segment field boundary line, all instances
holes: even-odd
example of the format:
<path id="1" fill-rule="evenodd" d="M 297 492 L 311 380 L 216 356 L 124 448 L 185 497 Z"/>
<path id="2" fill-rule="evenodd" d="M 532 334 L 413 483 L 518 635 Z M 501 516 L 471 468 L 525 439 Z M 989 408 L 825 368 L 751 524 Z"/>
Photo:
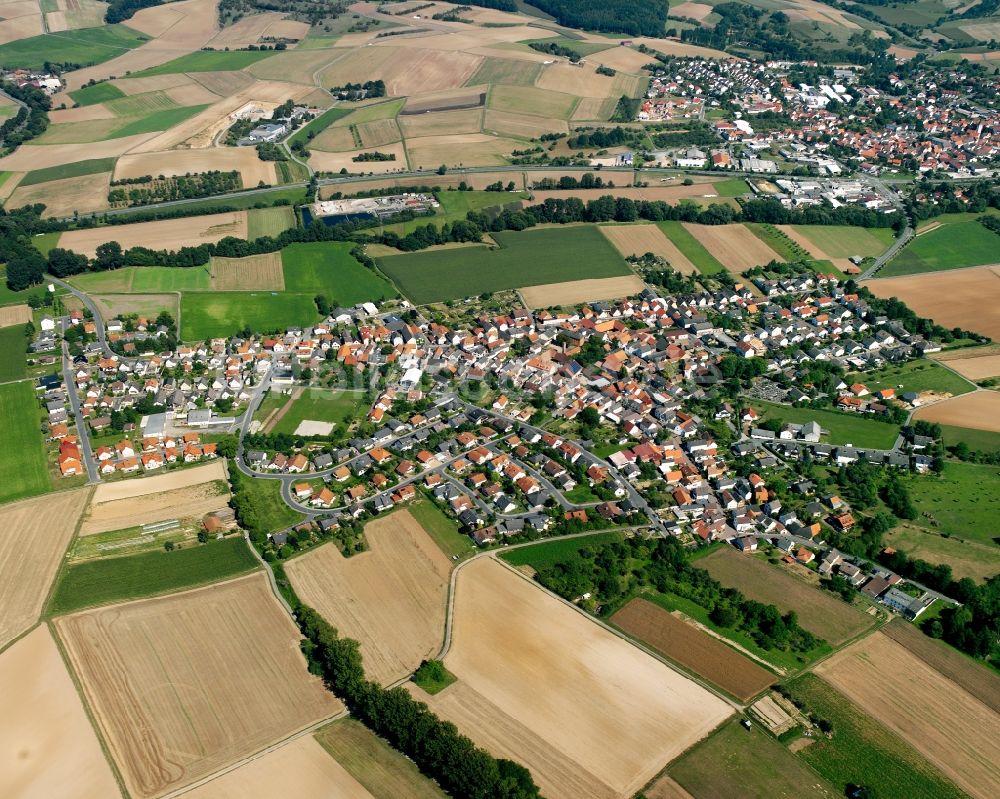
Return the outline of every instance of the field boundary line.
<path id="1" fill-rule="evenodd" d="M 96 490 L 96 485 L 87 484 L 86 488 L 91 492 L 76 522 L 73 533 L 69 540 L 65 551 L 63 552 L 60 565 L 49 587 L 42 605 L 40 620 L 46 620 L 51 618 L 47 612 L 57 586 L 70 565 L 68 559 L 69 553 L 80 536 L 80 531 L 87 516 Z"/>

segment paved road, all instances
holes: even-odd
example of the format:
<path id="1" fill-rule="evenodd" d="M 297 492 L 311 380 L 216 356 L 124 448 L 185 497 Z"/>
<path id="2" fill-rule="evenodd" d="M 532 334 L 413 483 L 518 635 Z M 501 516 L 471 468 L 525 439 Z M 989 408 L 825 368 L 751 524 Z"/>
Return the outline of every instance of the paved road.
<path id="1" fill-rule="evenodd" d="M 60 279 L 51 276 L 47 276 L 48 281 L 66 290 L 79 299 L 92 315 L 96 330 L 97 339 L 104 355 L 108 357 L 115 355 L 107 342 L 105 325 L 101 311 L 89 295 L 68 283 Z"/>
<path id="2" fill-rule="evenodd" d="M 88 474 L 88 484 L 96 484 L 100 482 L 98 467 L 89 438 L 89 433 L 86 420 L 81 413 L 81 404 L 76 388 L 72 359 L 69 353 L 68 345 L 64 340 L 62 344 L 63 376 L 66 391 L 76 423 L 81 454 Z"/>
<path id="3" fill-rule="evenodd" d="M 876 258 L 872 265 L 863 273 L 859 276 L 858 280 L 866 280 L 871 279 L 890 261 L 896 256 L 899 252 L 913 237 L 915 232 L 911 225 L 908 224 L 901 234 L 886 251 Z"/>

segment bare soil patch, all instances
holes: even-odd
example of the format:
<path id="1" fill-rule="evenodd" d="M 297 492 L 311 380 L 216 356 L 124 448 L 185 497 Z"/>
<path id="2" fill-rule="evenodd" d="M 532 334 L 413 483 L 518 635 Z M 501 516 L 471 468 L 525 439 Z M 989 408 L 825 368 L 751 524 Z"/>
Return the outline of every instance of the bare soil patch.
<path id="1" fill-rule="evenodd" d="M 210 266 L 213 289 L 220 291 L 240 291 L 263 290 L 280 291 L 284 290 L 284 282 L 281 252 L 273 252 L 239 258 L 212 257 Z"/>
<path id="2" fill-rule="evenodd" d="M 996 432 L 1000 432 L 1000 393 L 989 391 L 979 391 L 918 408 L 913 418 L 942 424 Z"/>
<path id="3" fill-rule="evenodd" d="M 12 194 L 9 201 L 11 208 L 40 203 L 47 205 L 42 218 L 72 216 L 75 211 L 83 213 L 105 210 L 109 207 L 107 196 L 110 188 L 111 172 L 105 172 L 26 186 L 20 186 Z"/>
<path id="4" fill-rule="evenodd" d="M 112 238 L 120 243 L 124 250 L 137 245 L 155 249 L 176 249 L 184 245 L 195 246 L 209 242 L 214 243 L 228 236 L 246 239 L 247 233 L 247 211 L 237 211 L 211 215 L 119 225 L 111 231 L 107 228 L 67 231 L 60 236 L 59 246 L 93 257 L 98 246 Z"/>
<path id="5" fill-rule="evenodd" d="M 697 268 L 656 225 L 650 224 L 619 226 L 610 225 L 600 226 L 599 229 L 623 256 L 640 255 L 650 252 L 665 258 L 672 268 L 685 275 L 698 274 Z"/>
<path id="6" fill-rule="evenodd" d="M 271 593 L 264 575 L 258 574 L 184 593 L 99 609 L 57 619 L 55 625 L 88 701 L 131 795 L 149 798 L 190 783 L 341 710 L 343 705 L 324 688 L 319 678 L 309 675 L 298 645 L 300 633 Z"/>
<path id="7" fill-rule="evenodd" d="M 642 599 L 634 599 L 612 616 L 611 621 L 630 635 L 646 643 L 669 658 L 677 662 L 736 697 L 745 701 L 758 694 L 774 682 L 775 676 L 716 639 L 686 623 L 660 607 Z"/>
<path id="8" fill-rule="evenodd" d="M 766 264 L 773 260 L 781 260 L 780 256 L 772 250 L 742 224 L 716 225 L 718 226 L 682 223 L 686 229 L 700 241 L 713 256 L 731 272 L 740 273 L 755 266 Z"/>
<path id="9" fill-rule="evenodd" d="M 266 162 L 259 159 L 254 148 L 236 148 L 220 147 L 204 149 L 176 150 L 126 155 L 118 160 L 115 168 L 114 179 L 141 177 L 147 175 L 171 177 L 194 173 L 203 173 L 213 170 L 240 171 L 244 187 L 253 187 L 262 181 L 273 185 L 277 182 L 273 162 Z"/>
<path id="10" fill-rule="evenodd" d="M 121 793 L 65 665 L 48 628 L 42 624 L 0 656 L 0 683 L 3 687 L 3 712 L 0 716 L 0 795 L 7 797 L 72 797 L 76 799 L 106 799 L 120 797 Z"/>
<path id="11" fill-rule="evenodd" d="M 97 504 L 164 492 L 196 485 L 217 480 L 227 480 L 227 475 L 224 461 L 216 460 L 210 463 L 150 477 L 110 483 L 104 482 L 97 487 L 92 498 L 92 504 Z"/>
<path id="12" fill-rule="evenodd" d="M 542 308 L 572 305 L 599 300 L 615 299 L 640 294 L 646 286 L 639 277 L 632 275 L 621 277 L 590 279 L 532 286 L 523 288 L 519 290 L 526 305 L 530 308 Z"/>
<path id="13" fill-rule="evenodd" d="M 1000 795 L 1000 715 L 940 674 L 903 646 L 879 632 L 854 644 L 820 664 L 815 671 L 864 710 L 899 735 L 971 796 L 984 799 Z"/>
<path id="14" fill-rule="evenodd" d="M 228 489 L 220 490 L 214 482 L 152 494 L 146 494 L 139 498 L 116 500 L 91 505 L 80 529 L 80 535 L 85 536 L 174 519 L 198 521 L 207 514 L 227 507 L 230 496 Z"/>
<path id="15" fill-rule="evenodd" d="M 1000 288 L 1000 266 L 982 266 L 972 268 L 870 280 L 864 284 L 880 297 L 898 297 L 919 315 L 930 318 L 946 327 L 958 326 L 971 329 L 995 339 L 1000 339 L 1000 303 L 983 300 L 996 296 Z"/>
<path id="16" fill-rule="evenodd" d="M 78 489 L 14 503 L 0 507 L 0 649 L 28 629 L 38 620 L 48 593 L 89 496 L 89 489 Z"/>
<path id="17" fill-rule="evenodd" d="M 373 799 L 372 795 L 351 776 L 312 736 L 304 735 L 280 748 L 220 776 L 184 794 L 187 799 L 271 799 L 288 794 L 289 785 L 294 785 L 295 799 Z"/>
<path id="18" fill-rule="evenodd" d="M 0 307 L 0 327 L 6 327 L 19 324 L 25 324 L 32 320 L 32 311 L 28 304 L 20 304 Z"/>
<path id="19" fill-rule="evenodd" d="M 767 604 L 773 604 L 783 612 L 796 611 L 802 626 L 834 645 L 841 643 L 871 626 L 873 619 L 852 606 L 792 576 L 781 569 L 755 557 L 747 557 L 728 549 L 721 549 L 696 562 L 697 567 L 706 569 L 715 579 L 727 586 L 736 588 L 749 598 Z"/>
<path id="20" fill-rule="evenodd" d="M 951 647 L 924 634 L 912 624 L 898 618 L 880 630 L 930 667 L 952 681 L 996 712 L 1000 714 L 1000 676 Z"/>
<path id="21" fill-rule="evenodd" d="M 457 581 L 454 614 L 454 640 L 445 662 L 459 682 L 431 699 L 431 706 L 449 718 L 466 712 L 472 716 L 461 721 L 459 728 L 497 753 L 517 757 L 525 755 L 524 729 L 578 767 L 574 770 L 550 772 L 532 756 L 526 759 L 545 795 L 553 798 L 630 796 L 657 773 L 664 764 L 704 736 L 730 714 L 730 707 L 701 687 L 590 620 L 493 558 L 482 558 L 462 568 Z M 482 698 L 479 708 L 466 701 L 448 703 L 448 694 L 458 687 Z M 578 784 L 582 774 L 589 789 L 582 791 Z"/>
<path id="22" fill-rule="evenodd" d="M 345 636 L 359 640 L 367 675 L 382 684 L 392 683 L 415 670 L 423 659 L 433 657 L 440 647 L 444 631 L 446 595 L 451 563 L 409 512 L 402 510 L 367 524 L 364 531 L 371 550 L 346 559 L 334 545 L 327 545 L 286 563 L 286 571 L 298 596 L 319 612 Z"/>

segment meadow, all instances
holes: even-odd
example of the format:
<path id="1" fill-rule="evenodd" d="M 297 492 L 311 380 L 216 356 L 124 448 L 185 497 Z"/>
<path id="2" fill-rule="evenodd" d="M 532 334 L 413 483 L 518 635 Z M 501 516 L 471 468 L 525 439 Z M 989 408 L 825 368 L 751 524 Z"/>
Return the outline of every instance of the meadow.
<path id="1" fill-rule="evenodd" d="M 46 63 L 88 65 L 102 63 L 138 46 L 148 40 L 145 36 L 123 25 L 96 27 L 31 37 L 10 42 L 0 45 L 0 65 L 13 68 L 18 67 L 35 70 L 44 70 Z"/>
<path id="2" fill-rule="evenodd" d="M 509 232 L 493 234 L 500 248 L 467 247 L 378 258 L 379 268 L 392 279 L 405 295 L 417 304 L 449 300 L 526 286 L 582 279 L 628 275 L 629 271 L 620 255 L 594 226 L 576 226 L 569 228 L 552 228 L 514 233 Z"/>
<path id="3" fill-rule="evenodd" d="M 294 209 L 290 206 L 274 206 L 269 208 L 253 209 L 248 210 L 248 240 L 252 240 L 266 236 L 274 237 L 288 229 L 294 227 L 296 223 Z"/>
<path id="4" fill-rule="evenodd" d="M 138 267 L 134 269 L 129 291 L 137 293 L 157 293 L 177 291 L 206 290 L 211 289 L 211 276 L 209 271 L 205 266 L 180 268 L 174 267 Z"/>
<path id="5" fill-rule="evenodd" d="M 281 252 L 286 291 L 325 295 L 330 302 L 348 307 L 366 301 L 378 301 L 394 297 L 396 293 L 391 286 L 374 271 L 366 268 L 349 253 L 353 245 L 346 243 L 314 242 L 291 244 Z"/>
<path id="6" fill-rule="evenodd" d="M 891 449 L 899 433 L 899 429 L 896 425 L 868 418 L 864 415 L 822 410 L 805 407 L 794 407 L 769 403 L 755 400 L 754 405 L 762 414 L 764 419 L 777 419 L 784 423 L 803 424 L 810 421 L 817 421 L 825 433 L 822 439 L 827 443 L 871 448 Z"/>
<path id="7" fill-rule="evenodd" d="M 29 382 L 0 384 L 0 426 L 5 431 L 4 444 L 0 451 L 0 502 L 6 502 L 47 492 L 51 488 L 47 465 L 47 458 L 39 429 L 40 413 L 33 385 Z"/>
<path id="8" fill-rule="evenodd" d="M 879 272 L 879 277 L 889 277 L 961 268 L 996 263 L 1000 249 L 1000 237 L 986 228 L 970 214 L 970 218 L 959 221 L 946 221 L 938 227 L 919 234 L 888 264 Z"/>
<path id="9" fill-rule="evenodd" d="M 294 400 L 291 407 L 283 416 L 271 432 L 293 434 L 300 423 L 305 420 L 332 422 L 338 427 L 349 422 L 362 407 L 363 395 L 345 391 L 335 391 L 319 389 L 306 389 L 302 396 Z"/>
<path id="10" fill-rule="evenodd" d="M 879 369 L 847 378 L 846 382 L 850 383 L 854 380 L 861 382 L 872 392 L 884 389 L 894 389 L 897 396 L 904 392 L 947 394 L 957 396 L 973 390 L 975 386 L 959 375 L 931 360 L 917 359 L 901 364 L 887 365 Z"/>
<path id="11" fill-rule="evenodd" d="M 421 498 L 409 504 L 408 509 L 409 513 L 447 556 L 461 559 L 475 553 L 475 548 L 470 538 L 459 530 L 457 523 L 450 517 L 445 515 L 432 500 Z"/>
<path id="12" fill-rule="evenodd" d="M 466 219 L 469 211 L 480 211 L 487 208 L 496 208 L 513 203 L 517 203 L 528 195 L 520 193 L 473 191 L 440 191 L 435 194 L 441 206 L 432 217 L 420 217 L 404 222 L 384 225 L 384 230 L 404 237 L 417 228 L 431 223 L 441 227 L 443 224 Z"/>
<path id="13" fill-rule="evenodd" d="M 113 171 L 116 159 L 112 158 L 101 158 L 78 161 L 53 167 L 45 168 L 28 172 L 18 185 L 24 187 L 56 180 L 79 177 Z"/>
<path id="14" fill-rule="evenodd" d="M 15 325 L 7 327 L 0 328 L 0 383 L 19 379 L 25 377 L 27 373 L 26 348 L 27 340 L 24 333 L 24 325 Z"/>
<path id="15" fill-rule="evenodd" d="M 905 796 L 909 799 L 957 799 L 966 795 L 949 782 L 920 755 L 898 737 L 815 675 L 806 674 L 788 685 L 793 697 L 814 713 L 832 723 L 833 735 L 829 738 L 820 738 L 800 752 L 799 756 L 831 783 L 842 794 L 847 784 L 867 785 L 875 796 Z"/>
<path id="16" fill-rule="evenodd" d="M 1000 450 L 1000 433 L 957 426 L 941 424 L 943 441 L 946 447 L 951 447 L 963 442 L 971 449 L 975 451 L 989 451 Z"/>
<path id="17" fill-rule="evenodd" d="M 603 545 L 612 541 L 621 540 L 621 534 L 614 532 L 607 532 L 578 538 L 564 539 L 558 538 L 529 546 L 504 551 L 500 556 L 507 562 L 515 566 L 529 566 L 538 571 L 551 567 L 566 560 L 584 548 Z"/>
<path id="18" fill-rule="evenodd" d="M 180 73 L 191 73 L 241 70 L 261 60 L 275 55 L 270 51 L 201 51 L 189 54 L 160 65 L 134 74 L 129 77 L 137 78 Z"/>
<path id="19" fill-rule="evenodd" d="M 700 273 L 707 275 L 726 271 L 726 267 L 715 258 L 680 222 L 674 221 L 657 222 L 658 227 L 673 243 L 690 262 L 694 264 Z"/>
<path id="20" fill-rule="evenodd" d="M 127 96 L 118 87 L 109 82 L 102 82 L 68 93 L 74 102 L 81 106 L 85 106 L 104 102 Z"/>
<path id="21" fill-rule="evenodd" d="M 907 553 L 911 558 L 918 558 L 934 564 L 945 564 L 950 567 L 955 578 L 969 577 L 980 582 L 1000 573 L 1000 548 L 993 543 L 984 544 L 929 529 L 914 523 L 905 522 L 886 535 L 886 544 Z"/>
<path id="22" fill-rule="evenodd" d="M 915 523 L 930 526 L 935 530 L 959 538 L 993 546 L 997 541 L 996 519 L 1000 513 L 1000 481 L 997 477 L 999 467 L 966 463 L 946 462 L 941 476 L 925 475 L 911 477 L 908 483 L 912 500 L 920 514 Z"/>
<path id="23" fill-rule="evenodd" d="M 251 572 L 259 565 L 242 537 L 237 537 L 177 549 L 171 552 L 156 551 L 127 556 L 85 561 L 65 567 L 60 575 L 48 608 L 50 615 L 62 615 L 84 608 L 173 592 Z"/>
<path id="24" fill-rule="evenodd" d="M 893 230 L 886 228 L 865 228 L 850 226 L 826 225 L 794 225 L 794 229 L 812 242 L 831 258 L 847 258 L 858 255 L 865 257 L 879 255 L 891 246 L 894 240 Z"/>
<path id="25" fill-rule="evenodd" d="M 260 292 L 184 292 L 181 301 L 181 332 L 184 340 L 198 341 L 214 337 L 232 336 L 245 328 L 261 332 L 296 326 L 307 326 L 318 320 L 319 316 L 311 294 Z"/>

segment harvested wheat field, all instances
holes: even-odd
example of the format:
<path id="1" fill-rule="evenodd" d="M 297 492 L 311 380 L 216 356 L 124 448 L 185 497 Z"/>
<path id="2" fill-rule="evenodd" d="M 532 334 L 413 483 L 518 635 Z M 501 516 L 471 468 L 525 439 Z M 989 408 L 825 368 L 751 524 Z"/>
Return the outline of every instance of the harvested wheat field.
<path id="1" fill-rule="evenodd" d="M 27 799 L 108 799 L 122 795 L 65 665 L 48 628 L 43 624 L 0 655 L 0 682 L 2 686 L 3 712 L 0 716 L 0 796 Z"/>
<path id="2" fill-rule="evenodd" d="M 80 535 L 85 536 L 175 519 L 188 519 L 198 521 L 207 514 L 227 507 L 230 496 L 227 484 L 214 481 L 152 494 L 146 494 L 139 498 L 114 500 L 91 505 L 80 528 Z"/>
<path id="3" fill-rule="evenodd" d="M 371 148 L 383 146 L 399 142 L 402 137 L 399 127 L 395 119 L 382 119 L 361 124 L 357 126 L 358 135 L 360 136 L 363 148 Z M 344 128 L 327 130 L 343 131 Z"/>
<path id="4" fill-rule="evenodd" d="M 886 625 L 881 631 L 936 671 L 955 683 L 996 712 L 1000 714 L 1000 675 L 994 670 L 977 662 L 941 641 L 929 637 L 912 624 L 900 618 Z"/>
<path id="5" fill-rule="evenodd" d="M 545 66 L 535 83 L 536 87 L 581 97 L 605 98 L 613 95 L 617 78 L 598 74 L 589 64 L 581 68 L 561 60 Z M 596 61 L 600 60 L 600 52 L 592 57 Z"/>
<path id="6" fill-rule="evenodd" d="M 269 799 L 289 795 L 289 786 L 294 784 L 293 799 L 373 799 L 372 795 L 349 774 L 312 736 L 304 735 L 279 748 L 234 769 L 184 794 L 185 799 Z"/>
<path id="7" fill-rule="evenodd" d="M 62 124 L 115 118 L 115 114 L 101 103 L 73 108 L 58 109 L 49 112 L 49 120 L 51 124 Z"/>
<path id="8" fill-rule="evenodd" d="M 525 115 L 491 109 L 487 109 L 483 121 L 483 128 L 490 131 L 494 131 L 501 135 L 514 136 L 528 138 L 536 138 L 548 133 L 568 133 L 568 125 L 564 120 L 548 119 L 532 115 Z"/>
<path id="9" fill-rule="evenodd" d="M 332 543 L 286 563 L 286 572 L 298 596 L 316 610 L 345 636 L 360 641 L 367 676 L 383 684 L 392 683 L 416 670 L 422 660 L 435 656 L 440 646 L 444 631 L 447 586 L 451 563 L 411 514 L 404 510 L 368 523 L 364 531 L 371 550 L 346 559 Z"/>
<path id="10" fill-rule="evenodd" d="M 60 618 L 54 623 L 88 702 L 130 793 L 136 797 L 154 797 L 192 782 L 340 711 L 342 706 L 307 669 L 299 647 L 300 633 L 271 593 L 264 575 L 258 574 L 188 592 L 93 610 Z"/>
<path id="11" fill-rule="evenodd" d="M 527 307 L 535 309 L 551 307 L 575 305 L 600 300 L 608 300 L 631 296 L 641 293 L 645 288 L 643 281 L 634 275 L 620 277 L 589 279 L 531 286 L 519 289 L 522 298 Z"/>
<path id="12" fill-rule="evenodd" d="M 783 612 L 795 611 L 802 627 L 836 645 L 853 637 L 872 625 L 874 619 L 830 594 L 793 576 L 784 569 L 754 557 L 747 557 L 730 548 L 723 548 L 695 562 L 696 567 L 705 569 L 717 580 L 726 586 L 736 588 L 749 598 L 765 604 L 773 604 Z"/>
<path id="13" fill-rule="evenodd" d="M 153 152 L 126 155 L 119 159 L 115 167 L 114 179 L 135 178 L 147 175 L 171 177 L 194 173 L 202 173 L 214 170 L 225 171 L 240 171 L 244 187 L 254 187 L 261 181 L 271 184 L 277 183 L 273 162 L 264 162 L 259 159 L 254 148 L 208 148 L 175 151 Z"/>
<path id="14" fill-rule="evenodd" d="M 154 318 L 162 311 L 167 310 L 176 320 L 178 317 L 179 293 L 169 293 L 167 294 L 114 294 L 90 295 L 98 305 L 105 319 L 119 318 L 124 315 L 136 314 L 146 318 Z"/>
<path id="15" fill-rule="evenodd" d="M 588 64 L 604 65 L 619 71 L 634 74 L 641 74 L 643 67 L 647 65 L 649 56 L 629 47 L 615 46 L 588 57 Z M 675 9 L 672 13 L 677 13 Z"/>
<path id="16" fill-rule="evenodd" d="M 4 13 L 13 15 L 0 20 L 0 44 L 6 43 L 39 35 L 44 33 L 42 17 L 37 4 L 33 3 L 18 3 L 7 4 L 3 9 Z M 29 13 L 14 16 L 19 11 L 29 10 L 33 10 Z"/>
<path id="17" fill-rule="evenodd" d="M 245 49 L 250 45 L 256 44 L 269 27 L 283 18 L 284 14 L 280 12 L 263 12 L 249 15 L 224 28 L 207 43 L 207 47 L 217 50 L 230 49 L 234 50 Z"/>
<path id="18" fill-rule="evenodd" d="M 933 669 L 901 645 L 879 632 L 839 652 L 819 665 L 815 671 L 870 715 L 900 736 L 971 796 L 986 799 L 1000 795 L 1000 715 Z"/>
<path id="19" fill-rule="evenodd" d="M 21 207 L 38 203 L 45 204 L 44 218 L 71 216 L 76 212 L 85 213 L 106 210 L 109 206 L 107 197 L 110 188 L 111 172 L 95 174 L 18 187 L 12 194 L 9 201 L 10 207 Z"/>
<path id="20" fill-rule="evenodd" d="M 0 508 L 0 649 L 28 629 L 38 620 L 48 593 L 89 496 L 89 489 L 84 488 L 13 503 Z"/>
<path id="21" fill-rule="evenodd" d="M 408 140 L 407 147 L 411 164 L 420 168 L 443 164 L 450 166 L 460 166 L 465 164 L 488 165 L 502 165 L 508 162 L 507 156 L 514 150 L 525 146 L 521 142 L 494 136 L 473 133 L 469 134 L 444 135 Z"/>
<path id="22" fill-rule="evenodd" d="M 613 615 L 610 621 L 632 636 L 644 642 L 667 657 L 706 679 L 742 701 L 747 701 L 771 685 L 775 679 L 774 675 L 717 639 L 687 623 L 660 607 L 642 599 L 634 599 Z"/>
<path id="23" fill-rule="evenodd" d="M 247 235 L 247 211 L 238 211 L 219 214 L 119 225 L 115 226 L 111 234 L 107 228 L 67 231 L 59 237 L 59 246 L 93 257 L 98 246 L 113 237 L 125 249 L 135 246 L 173 250 L 183 246 L 195 246 L 206 243 L 215 243 L 228 236 L 246 239 Z"/>
<path id="24" fill-rule="evenodd" d="M 464 52 L 453 51 L 398 49 L 384 67 L 386 89 L 389 96 L 405 96 L 460 87 L 464 85 L 483 61 L 483 57 Z"/>
<path id="25" fill-rule="evenodd" d="M 981 266 L 977 267 L 865 281 L 864 285 L 879 297 L 897 297 L 919 315 L 929 318 L 946 327 L 964 327 L 1000 340 L 1000 302 L 984 302 L 984 298 L 996 297 L 1000 289 L 1000 266 Z"/>
<path id="26" fill-rule="evenodd" d="M 310 142 L 309 147 L 310 153 L 317 150 L 332 153 L 349 151 L 356 149 L 354 134 L 348 127 L 332 126 L 321 132 Z"/>
<path id="27" fill-rule="evenodd" d="M 350 83 L 363 82 L 377 76 L 385 80 L 385 65 L 395 54 L 395 50 L 387 47 L 358 47 L 354 49 L 337 48 L 328 54 L 332 63 L 317 74 L 318 82 L 324 86 L 340 86 Z"/>
<path id="28" fill-rule="evenodd" d="M 211 277 L 213 289 L 219 291 L 244 291 L 259 290 L 284 291 L 284 281 L 281 252 L 273 252 L 238 258 L 212 257 L 210 264 Z"/>
<path id="29" fill-rule="evenodd" d="M 1000 354 L 989 354 L 977 355 L 973 352 L 964 353 L 960 350 L 954 354 L 960 357 L 938 357 L 939 362 L 944 363 L 950 368 L 967 379 L 975 381 L 1000 376 Z"/>
<path id="30" fill-rule="evenodd" d="M 713 12 L 713 6 L 687 0 L 678 5 L 672 7 L 671 11 L 674 16 L 688 18 L 700 22 L 707 16 Z"/>
<path id="31" fill-rule="evenodd" d="M 219 459 L 207 464 L 140 479 L 115 482 L 102 482 L 95 490 L 92 503 L 97 504 L 164 492 L 196 485 L 216 480 L 228 480 L 224 459 Z"/>
<path id="32" fill-rule="evenodd" d="M 78 143 L 41 145 L 23 144 L 12 153 L 0 159 L 0 170 L 6 171 L 25 172 L 86 160 L 117 157 L 159 134 L 153 133 L 143 133 L 132 136 L 111 139 L 83 144 Z"/>
<path id="33" fill-rule="evenodd" d="M 143 94 L 148 92 L 165 90 L 177 87 L 195 84 L 193 78 L 183 73 L 172 73 L 170 74 L 158 75 L 139 78 L 121 78 L 115 80 L 111 83 L 127 95 Z"/>
<path id="34" fill-rule="evenodd" d="M 498 755 L 526 760 L 543 792 L 549 799 L 632 796 L 668 762 L 721 723 L 732 712 L 727 704 L 693 682 L 585 617 L 582 613 L 543 591 L 522 575 L 493 558 L 481 558 L 463 567 L 457 579 L 454 612 L 453 644 L 444 662 L 459 681 L 427 701 L 447 718 L 462 716 L 459 728 Z M 457 687 L 466 696 L 456 701 L 448 698 Z M 549 756 L 557 768 L 548 771 Z"/>
<path id="35" fill-rule="evenodd" d="M 355 149 L 344 152 L 326 152 L 312 151 L 309 162 L 314 168 L 321 171 L 338 172 L 342 169 L 346 169 L 349 173 L 360 174 L 380 174 L 397 171 L 405 171 L 407 167 L 406 151 L 402 142 L 379 147 L 378 152 L 395 155 L 395 160 L 381 161 L 354 161 L 362 152 L 371 152 L 371 150 Z"/>
<path id="36" fill-rule="evenodd" d="M 914 413 L 912 418 L 947 425 L 996 432 L 1000 432 L 1000 392 L 982 390 L 974 392 L 919 408 Z"/>
<path id="37" fill-rule="evenodd" d="M 600 230 L 623 256 L 640 255 L 651 252 L 664 258 L 674 270 L 686 275 L 698 274 L 697 268 L 655 224 L 640 224 L 619 226 L 611 225 L 598 226 Z"/>
<path id="38" fill-rule="evenodd" d="M 0 307 L 0 327 L 6 327 L 21 324 L 25 324 L 32 320 L 32 311 L 28 304 L 20 304 Z"/>
<path id="39" fill-rule="evenodd" d="M 781 257 L 760 240 L 747 228 L 741 224 L 713 225 L 701 225 L 689 223 L 682 223 L 687 230 L 700 241 L 703 246 L 721 263 L 730 271 L 738 274 L 752 267 L 766 264 L 773 260 L 782 261 Z"/>
<path id="40" fill-rule="evenodd" d="M 668 775 L 663 774 L 648 788 L 644 792 L 646 799 L 695 799 L 692 795 Z"/>
<path id="41" fill-rule="evenodd" d="M 433 112 L 415 115 L 405 115 L 399 117 L 399 126 L 407 139 L 411 138 L 452 134 L 479 133 L 482 126 L 483 118 L 483 111 L 480 107 L 461 110 Z"/>

